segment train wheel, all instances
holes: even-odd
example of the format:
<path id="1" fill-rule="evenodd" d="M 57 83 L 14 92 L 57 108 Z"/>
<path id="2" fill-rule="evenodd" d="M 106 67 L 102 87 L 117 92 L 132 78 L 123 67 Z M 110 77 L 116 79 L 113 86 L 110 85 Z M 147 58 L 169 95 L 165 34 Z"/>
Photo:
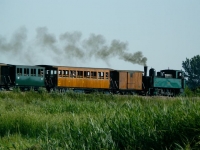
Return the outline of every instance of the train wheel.
<path id="1" fill-rule="evenodd" d="M 54 90 L 55 89 L 51 88 L 49 90 L 50 93 L 54 92 Z"/>
<path id="2" fill-rule="evenodd" d="M 66 93 L 66 91 L 63 87 L 63 89 L 60 89 L 61 94 L 62 93 Z"/>
<path id="3" fill-rule="evenodd" d="M 125 92 L 123 91 L 120 92 L 121 95 L 125 95 Z"/>

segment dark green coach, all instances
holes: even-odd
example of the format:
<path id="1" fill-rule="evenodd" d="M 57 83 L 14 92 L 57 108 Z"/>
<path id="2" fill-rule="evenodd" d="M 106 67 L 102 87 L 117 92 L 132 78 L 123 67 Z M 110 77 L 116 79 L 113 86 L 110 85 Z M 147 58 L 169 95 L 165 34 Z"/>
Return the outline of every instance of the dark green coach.
<path id="1" fill-rule="evenodd" d="M 44 75 L 45 69 L 44 67 L 36 66 L 17 65 L 15 65 L 3 64 L 5 65 L 0 65 L 0 88 L 2 89 L 6 89 L 8 90 L 13 88 L 14 87 L 18 87 L 23 90 L 29 90 L 32 88 L 36 90 L 38 90 L 39 87 L 45 87 L 45 77 Z"/>

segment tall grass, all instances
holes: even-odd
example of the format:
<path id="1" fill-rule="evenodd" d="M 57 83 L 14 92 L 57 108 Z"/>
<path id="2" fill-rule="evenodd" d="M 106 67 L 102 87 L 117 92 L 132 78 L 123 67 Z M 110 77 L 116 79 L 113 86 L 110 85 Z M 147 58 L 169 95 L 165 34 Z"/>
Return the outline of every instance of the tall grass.
<path id="1" fill-rule="evenodd" d="M 89 94 L 80 94 L 71 92 L 65 93 L 47 93 L 41 90 L 39 93 L 34 91 L 26 92 L 12 91 L 14 92 L 0 92 L 0 149 L 160 149 L 200 149 L 200 98 L 184 97 L 168 98 L 170 97 L 147 97 L 131 96 L 107 95 L 99 93 Z"/>

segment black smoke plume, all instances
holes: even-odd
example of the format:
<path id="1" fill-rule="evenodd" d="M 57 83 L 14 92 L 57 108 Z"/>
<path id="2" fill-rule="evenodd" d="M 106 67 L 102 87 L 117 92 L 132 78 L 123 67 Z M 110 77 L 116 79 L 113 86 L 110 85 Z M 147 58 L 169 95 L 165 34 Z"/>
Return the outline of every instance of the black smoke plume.
<path id="1" fill-rule="evenodd" d="M 58 40 L 55 35 L 49 33 L 47 27 L 41 27 L 36 29 L 36 36 L 31 42 L 27 40 L 27 31 L 25 27 L 21 27 L 17 32 L 13 34 L 10 41 L 7 41 L 4 37 L 0 36 L 0 58 L 5 58 L 1 60 L 9 62 L 10 59 L 13 58 L 11 63 L 16 63 L 33 65 L 36 64 L 42 64 L 42 63 L 54 65 L 71 65 L 70 62 L 79 60 L 80 61 L 88 61 L 92 58 L 99 59 L 105 61 L 109 66 L 109 59 L 115 57 L 134 64 L 146 65 L 147 59 L 148 58 L 144 57 L 141 51 L 138 51 L 134 53 L 131 53 L 127 51 L 128 44 L 126 42 L 122 42 L 118 40 L 112 40 L 110 44 L 107 43 L 105 38 L 101 35 L 91 34 L 87 39 L 82 39 L 82 33 L 77 31 L 75 32 L 67 32 L 60 35 Z"/>

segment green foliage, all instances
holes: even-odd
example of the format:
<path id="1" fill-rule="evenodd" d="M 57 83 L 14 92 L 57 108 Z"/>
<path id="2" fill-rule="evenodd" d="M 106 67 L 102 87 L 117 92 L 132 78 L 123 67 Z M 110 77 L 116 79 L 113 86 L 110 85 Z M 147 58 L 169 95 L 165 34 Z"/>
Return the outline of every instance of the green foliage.
<path id="1" fill-rule="evenodd" d="M 188 78 L 186 84 L 187 82 L 188 87 L 191 89 L 195 89 L 199 87 L 200 87 L 200 56 L 198 55 L 194 56 L 194 57 L 190 59 L 186 58 L 186 59 L 187 60 L 182 62 L 182 67 L 184 68 L 185 72 L 185 76 Z"/>
<path id="2" fill-rule="evenodd" d="M 32 90 L 28 92 L 0 92 L 0 149 L 83 149 L 159 149 L 200 149 L 200 131 L 200 97 L 178 97 L 174 98 L 164 97 L 144 97 L 123 95 L 106 95 L 101 93 L 85 94 L 81 94 L 72 92 L 62 93 L 54 92 L 50 93 L 44 92 L 37 92 Z M 190 93 L 189 89 L 185 93 Z"/>
<path id="3" fill-rule="evenodd" d="M 190 89 L 189 88 L 187 85 L 184 90 L 184 92 L 185 96 L 189 97 L 193 97 L 194 96 L 194 92 Z"/>
<path id="4" fill-rule="evenodd" d="M 200 88 L 194 89 L 196 90 L 191 90 L 187 85 L 186 88 L 184 90 L 184 95 L 187 97 L 200 97 Z"/>
<path id="5" fill-rule="evenodd" d="M 42 94 L 46 94 L 47 92 L 46 88 L 44 88 L 40 87 L 38 90 L 39 93 Z"/>
<path id="6" fill-rule="evenodd" d="M 14 89 L 13 87 L 13 92 L 18 93 L 22 92 L 21 91 L 19 87 L 15 87 Z"/>
<path id="7" fill-rule="evenodd" d="M 200 88 L 197 88 L 193 91 L 194 95 L 195 96 L 200 97 Z"/>

